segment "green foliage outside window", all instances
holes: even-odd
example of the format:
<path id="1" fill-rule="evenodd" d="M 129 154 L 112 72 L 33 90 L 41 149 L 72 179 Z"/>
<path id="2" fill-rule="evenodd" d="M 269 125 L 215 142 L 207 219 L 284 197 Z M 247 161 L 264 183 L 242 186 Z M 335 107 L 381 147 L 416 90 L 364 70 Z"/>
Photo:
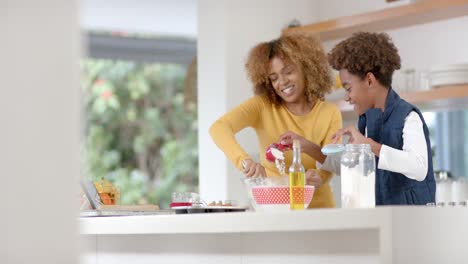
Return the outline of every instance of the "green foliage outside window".
<path id="1" fill-rule="evenodd" d="M 115 184 L 121 191 L 121 204 L 143 204 L 147 203 L 158 204 L 163 208 L 168 207 L 171 199 L 171 193 L 177 191 L 198 191 L 198 162 L 197 117 L 195 102 L 187 102 L 184 97 L 184 81 L 187 73 L 184 66 L 173 64 L 143 64 L 131 62 L 96 59 L 85 59 L 82 64 L 83 76 L 82 80 L 85 125 L 83 151 L 83 175 L 90 180 L 98 180 L 104 177 Z"/>

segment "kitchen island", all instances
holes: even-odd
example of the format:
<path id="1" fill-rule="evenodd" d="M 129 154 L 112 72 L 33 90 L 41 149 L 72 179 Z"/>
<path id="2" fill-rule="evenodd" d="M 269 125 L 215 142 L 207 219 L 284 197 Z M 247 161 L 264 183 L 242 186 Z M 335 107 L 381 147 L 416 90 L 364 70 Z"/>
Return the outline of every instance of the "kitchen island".
<path id="1" fill-rule="evenodd" d="M 257 212 L 143 216 L 83 218 L 79 219 L 83 249 L 82 264 L 159 263 L 336 263 L 444 263 L 468 263 L 468 255 L 465 251 L 468 244 L 468 207 L 380 207 L 373 209 L 318 209 L 295 212 Z"/>

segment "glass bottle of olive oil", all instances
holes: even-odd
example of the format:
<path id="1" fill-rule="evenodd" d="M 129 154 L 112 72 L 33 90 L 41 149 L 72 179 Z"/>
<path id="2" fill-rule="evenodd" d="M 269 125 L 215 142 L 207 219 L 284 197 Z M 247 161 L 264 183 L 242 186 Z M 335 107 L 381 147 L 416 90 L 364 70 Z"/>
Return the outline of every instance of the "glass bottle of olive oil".
<path id="1" fill-rule="evenodd" d="M 290 208 L 293 210 L 300 210 L 304 209 L 304 196 L 305 174 L 305 170 L 301 162 L 301 148 L 299 140 L 293 140 L 293 160 L 291 165 L 289 168 L 289 177 L 290 199 Z"/>

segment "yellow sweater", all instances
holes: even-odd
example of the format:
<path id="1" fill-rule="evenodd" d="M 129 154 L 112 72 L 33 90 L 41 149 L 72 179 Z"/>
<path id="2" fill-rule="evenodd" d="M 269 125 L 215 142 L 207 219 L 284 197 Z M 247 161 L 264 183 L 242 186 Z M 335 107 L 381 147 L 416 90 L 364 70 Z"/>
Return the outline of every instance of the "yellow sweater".
<path id="1" fill-rule="evenodd" d="M 301 116 L 295 115 L 288 111 L 284 105 L 276 106 L 268 102 L 265 97 L 255 96 L 228 112 L 214 123 L 210 129 L 210 133 L 215 143 L 226 155 L 231 162 L 242 171 L 242 166 L 241 161 L 250 157 L 241 147 L 235 139 L 235 134 L 246 127 L 252 127 L 256 132 L 259 143 L 260 162 L 265 168 L 267 176 L 277 176 L 279 173 L 274 163 L 266 161 L 265 154 L 266 149 L 270 144 L 279 140 L 279 136 L 287 131 L 291 131 L 318 145 L 323 146 L 331 142 L 330 137 L 342 127 L 342 118 L 339 109 L 333 104 L 327 102 L 319 101 L 315 104 L 313 108 L 308 114 Z M 329 182 L 333 174 L 325 171 L 319 170 L 319 174 L 322 178 L 323 183 L 321 187 L 316 190 L 314 197 L 309 207 L 334 207 L 335 205 Z M 306 170 L 316 168 L 316 160 L 304 153 L 301 156 L 301 160 Z M 286 170 L 290 166 L 292 159 L 292 150 L 285 153 Z"/>

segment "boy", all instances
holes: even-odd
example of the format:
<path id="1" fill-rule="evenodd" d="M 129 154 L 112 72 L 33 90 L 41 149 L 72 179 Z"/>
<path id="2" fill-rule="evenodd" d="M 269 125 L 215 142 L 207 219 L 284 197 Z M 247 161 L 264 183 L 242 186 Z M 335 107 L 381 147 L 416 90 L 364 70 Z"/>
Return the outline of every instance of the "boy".
<path id="1" fill-rule="evenodd" d="M 435 201 L 435 185 L 428 128 L 419 109 L 400 98 L 391 86 L 393 72 L 401 68 L 401 61 L 396 48 L 387 34 L 360 32 L 337 44 L 328 55 L 328 61 L 333 68 L 339 71 L 340 78 L 346 93 L 344 99 L 354 106 L 354 110 L 359 116 L 358 129 L 351 126 L 338 131 L 332 138 L 336 142 L 344 135 L 349 135 L 349 144 L 369 144 L 376 158 L 376 185 L 375 189 L 376 205 L 424 205 Z"/>

